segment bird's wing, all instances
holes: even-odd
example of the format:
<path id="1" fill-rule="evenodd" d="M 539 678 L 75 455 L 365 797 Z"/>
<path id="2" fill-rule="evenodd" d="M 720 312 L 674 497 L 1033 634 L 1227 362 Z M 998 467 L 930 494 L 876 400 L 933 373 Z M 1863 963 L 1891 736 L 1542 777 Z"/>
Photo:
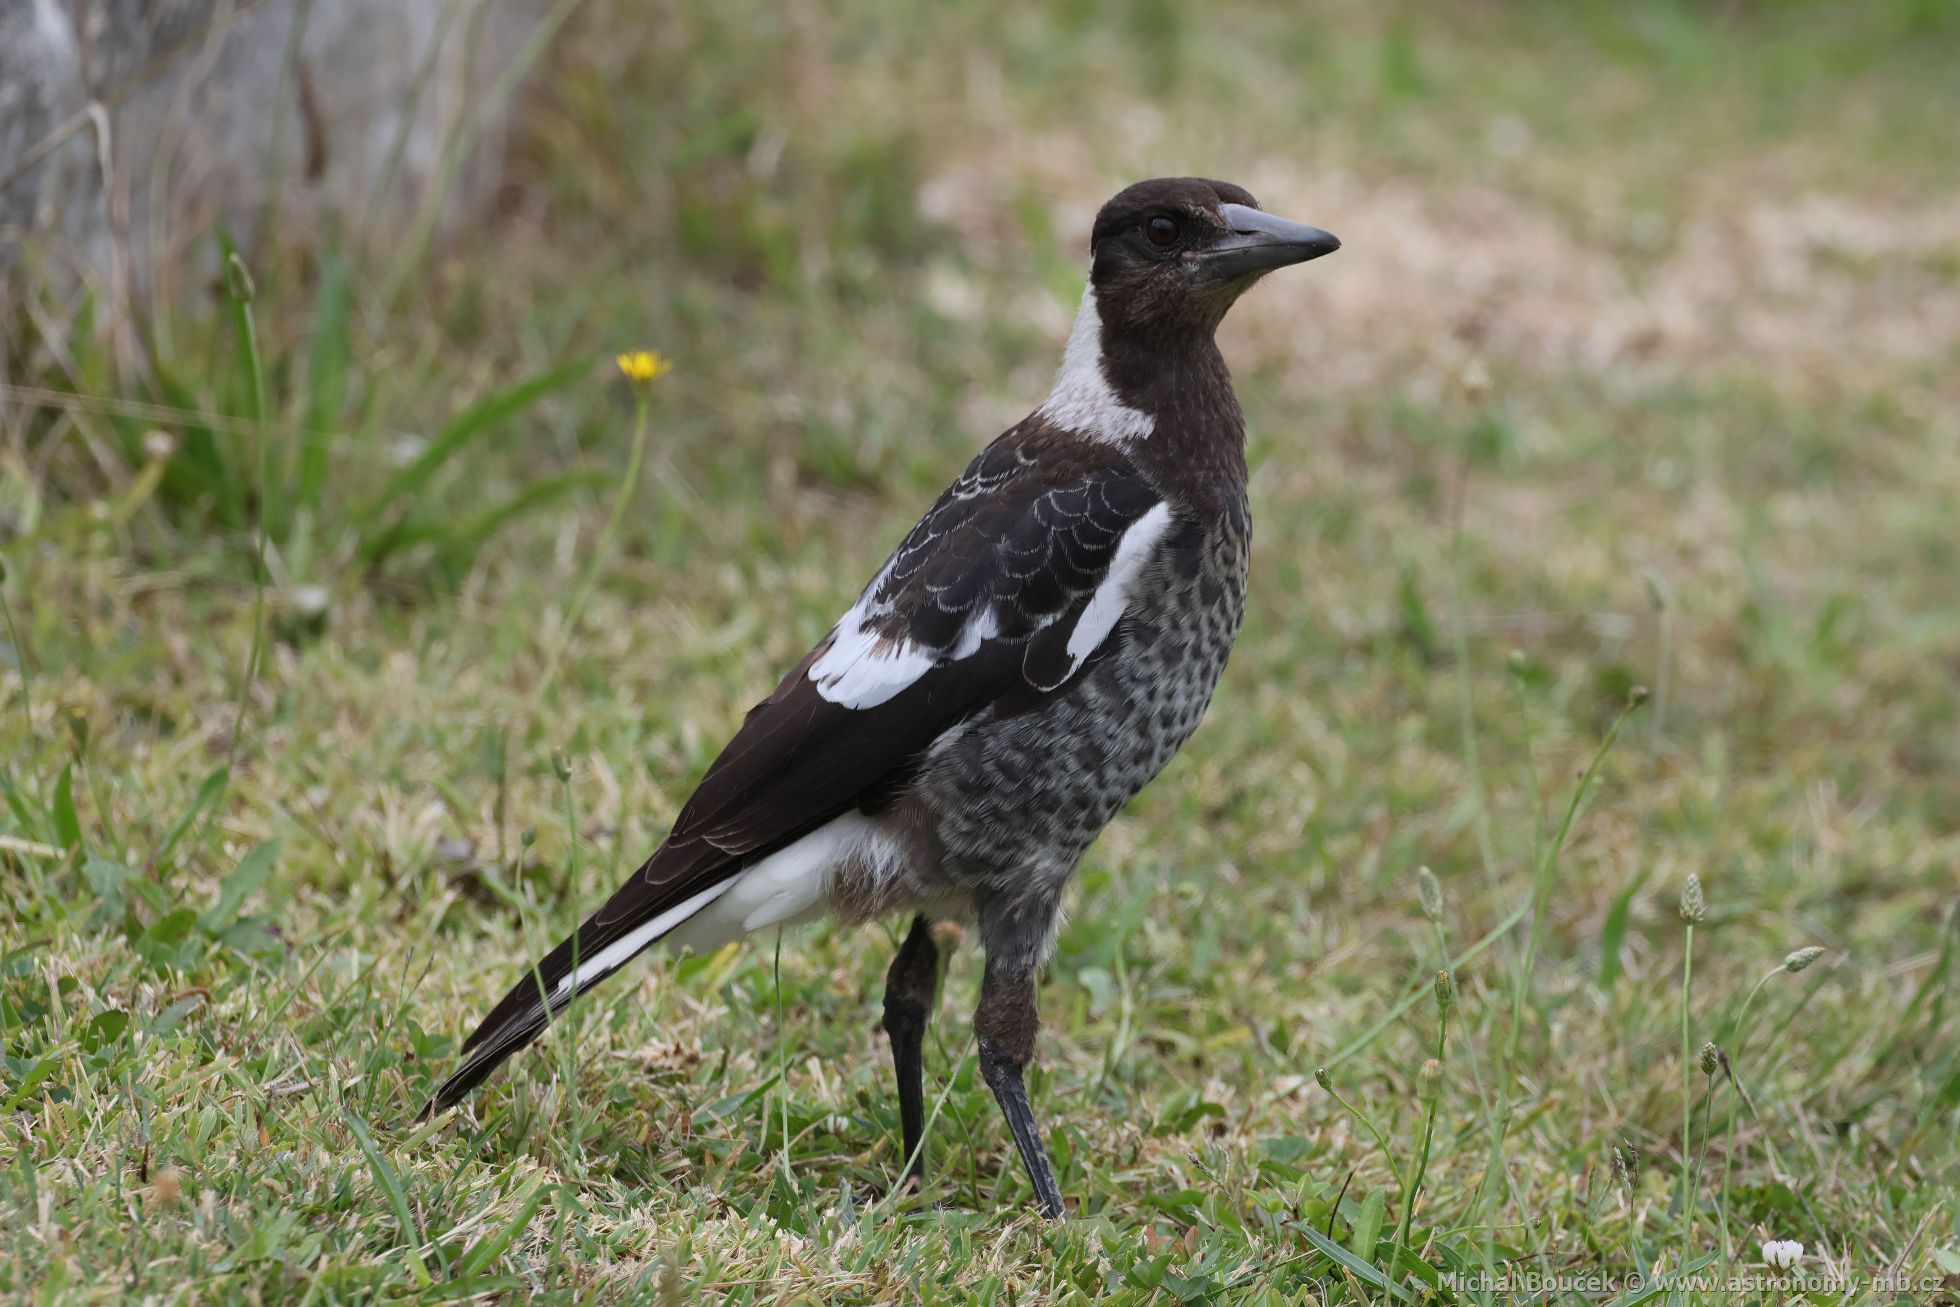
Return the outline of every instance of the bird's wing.
<path id="1" fill-rule="evenodd" d="M 1063 691 L 1116 630 L 1138 580 L 1169 532 L 1174 514 L 1163 496 L 1114 446 L 1082 440 L 1030 418 L 987 447 L 927 512 L 836 626 L 748 717 L 705 775 L 661 846 L 612 897 L 512 990 L 462 1047 L 468 1058 L 439 1092 L 432 1108 L 450 1105 L 543 1027 L 553 1012 L 687 917 L 741 870 L 849 809 L 867 805 L 911 769 L 935 740 L 991 704 L 1023 709 L 1030 698 Z"/>
<path id="2" fill-rule="evenodd" d="M 1001 697 L 1061 689 L 1104 641 L 1127 608 L 1129 592 L 1171 520 L 1170 506 L 1118 451 L 1043 429 L 1017 429 L 984 451 L 920 521 L 825 640 L 757 707 L 710 769 L 674 824 L 668 847 L 698 842 L 738 857 L 769 848 L 850 806 L 948 730 Z"/>

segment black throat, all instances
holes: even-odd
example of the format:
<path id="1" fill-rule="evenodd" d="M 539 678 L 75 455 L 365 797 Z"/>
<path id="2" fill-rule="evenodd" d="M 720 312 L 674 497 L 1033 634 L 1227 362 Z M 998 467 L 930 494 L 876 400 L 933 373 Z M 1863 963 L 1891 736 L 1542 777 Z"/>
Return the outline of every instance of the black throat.
<path id="1" fill-rule="evenodd" d="M 1104 376 L 1118 401 L 1152 418 L 1151 433 L 1133 443 L 1130 456 L 1153 480 L 1197 507 L 1219 512 L 1228 500 L 1242 497 L 1247 479 L 1244 418 L 1229 372 L 1208 323 L 1104 330 L 1100 360 Z"/>

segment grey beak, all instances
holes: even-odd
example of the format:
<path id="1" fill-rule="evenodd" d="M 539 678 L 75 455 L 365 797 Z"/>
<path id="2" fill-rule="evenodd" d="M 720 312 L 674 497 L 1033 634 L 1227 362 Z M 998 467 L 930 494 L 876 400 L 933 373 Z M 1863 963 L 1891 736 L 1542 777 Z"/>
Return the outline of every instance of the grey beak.
<path id="1" fill-rule="evenodd" d="M 1324 230 L 1279 218 L 1256 209 L 1227 203 L 1219 211 L 1230 229 L 1226 235 L 1199 254 L 1198 273 L 1205 281 L 1228 281 L 1321 257 L 1340 248 L 1340 240 Z"/>

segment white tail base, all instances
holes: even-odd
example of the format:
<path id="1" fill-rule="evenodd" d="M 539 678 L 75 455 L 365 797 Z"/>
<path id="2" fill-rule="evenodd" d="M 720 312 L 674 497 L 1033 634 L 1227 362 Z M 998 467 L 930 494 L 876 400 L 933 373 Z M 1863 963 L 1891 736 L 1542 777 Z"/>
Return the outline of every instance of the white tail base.
<path id="1" fill-rule="evenodd" d="M 688 898 L 582 961 L 552 990 L 553 1007 L 607 976 L 649 946 L 664 940 L 671 948 L 705 953 L 756 930 L 808 920 L 824 907 L 835 869 L 852 860 L 882 869 L 894 866 L 899 851 L 890 835 L 861 813 L 849 811 L 735 875 Z"/>

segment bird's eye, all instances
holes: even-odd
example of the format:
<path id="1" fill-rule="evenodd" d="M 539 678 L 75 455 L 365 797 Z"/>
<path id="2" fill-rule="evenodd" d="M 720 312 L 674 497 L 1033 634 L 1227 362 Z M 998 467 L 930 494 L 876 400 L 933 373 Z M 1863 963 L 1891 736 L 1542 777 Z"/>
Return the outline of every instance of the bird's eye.
<path id="1" fill-rule="evenodd" d="M 1176 221 L 1169 217 L 1160 215 L 1150 219 L 1145 225 L 1144 229 L 1146 237 L 1153 246 L 1159 249 L 1167 249 L 1176 243 L 1180 230 Z"/>

